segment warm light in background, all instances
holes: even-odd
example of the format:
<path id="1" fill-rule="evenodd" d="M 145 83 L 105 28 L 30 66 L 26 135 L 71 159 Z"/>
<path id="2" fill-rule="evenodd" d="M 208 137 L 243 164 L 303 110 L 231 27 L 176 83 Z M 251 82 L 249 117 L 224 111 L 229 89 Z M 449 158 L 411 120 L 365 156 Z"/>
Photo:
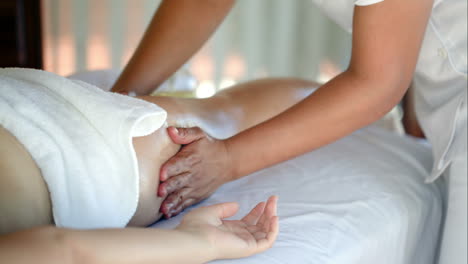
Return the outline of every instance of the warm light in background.
<path id="1" fill-rule="evenodd" d="M 319 74 L 317 80 L 320 83 L 325 83 L 329 81 L 341 73 L 341 70 L 336 63 L 328 59 L 324 59 L 320 64 L 319 69 Z"/>
<path id="2" fill-rule="evenodd" d="M 212 56 L 209 55 L 207 51 L 202 51 L 201 53 L 195 56 L 190 64 L 190 70 L 193 75 L 201 82 L 209 80 L 213 80 L 214 74 L 214 62 Z"/>
<path id="3" fill-rule="evenodd" d="M 64 35 L 59 39 L 58 44 L 58 48 L 54 51 L 50 51 L 50 53 L 55 53 L 57 57 L 62 59 L 55 59 L 52 63 L 57 64 L 58 73 L 62 75 L 72 74 L 75 70 L 75 63 L 76 59 L 75 54 L 76 54 L 75 49 L 75 41 L 73 35 Z"/>
<path id="4" fill-rule="evenodd" d="M 247 72 L 245 58 L 239 54 L 230 54 L 227 58 L 224 67 L 224 75 L 227 79 L 234 80 L 239 80 L 243 78 Z"/>
<path id="5" fill-rule="evenodd" d="M 109 43 L 108 32 L 106 22 L 109 18 L 107 11 L 107 7 L 105 1 L 94 1 L 93 4 L 93 12 L 88 12 L 88 25 L 87 29 L 89 34 L 86 45 L 87 46 L 86 53 L 86 65 L 89 70 L 98 70 L 107 69 L 111 68 L 111 56 L 109 47 L 112 45 Z"/>
<path id="6" fill-rule="evenodd" d="M 251 0 L 239 0 L 232 12 L 211 39 L 176 76 L 166 83 L 164 88 L 165 92 L 182 92 L 188 96 L 207 97 L 213 95 L 216 91 L 230 87 L 241 81 L 269 77 L 296 77 L 325 82 L 336 76 L 347 63 L 346 54 L 350 53 L 350 36 L 331 23 L 307 0 L 286 1 L 282 0 L 260 0 L 252 7 Z M 42 0 L 43 8 L 44 65 L 46 70 L 65 76 L 76 72 L 94 70 L 111 69 L 118 72 L 124 67 L 136 48 L 150 20 L 161 0 L 134 1 L 130 0 L 95 1 L 85 0 Z M 312 32 L 328 32 L 318 39 Z M 159 65 L 147 65 L 149 70 Z M 281 13 L 285 15 L 280 17 L 273 15 Z"/>
<path id="7" fill-rule="evenodd" d="M 111 69 L 111 62 L 110 55 L 109 46 L 106 40 L 103 36 L 94 35 L 88 40 L 87 61 L 87 66 L 89 70 L 94 70 Z"/>
<path id="8" fill-rule="evenodd" d="M 44 19 L 43 36 L 44 41 L 43 46 L 44 56 L 44 67 L 45 69 L 61 75 L 65 75 L 73 73 L 75 71 L 76 63 L 76 37 L 72 30 L 72 17 L 71 13 L 72 6 L 70 1 L 64 1 L 60 6 L 52 5 L 56 2 L 49 0 L 42 1 L 44 14 L 43 19 Z M 60 20 L 61 17 L 57 17 L 56 14 L 70 14 L 66 19 Z M 48 22 L 47 19 L 51 19 Z"/>
<path id="9" fill-rule="evenodd" d="M 131 1 L 127 0 L 103 1 L 59 0 L 42 0 L 43 22 L 44 69 L 65 76 L 81 71 L 87 70 L 120 69 L 125 65 L 133 53 L 157 4 L 157 1 Z M 149 13 L 147 7 L 150 7 Z"/>
<path id="10" fill-rule="evenodd" d="M 219 88 L 220 89 L 225 89 L 230 87 L 236 84 L 237 82 L 235 80 L 228 78 L 223 79 L 220 83 Z"/>
<path id="11" fill-rule="evenodd" d="M 213 96 L 216 92 L 216 88 L 213 81 L 207 80 L 206 81 L 202 81 L 196 88 L 195 94 L 197 98 L 207 98 Z"/>

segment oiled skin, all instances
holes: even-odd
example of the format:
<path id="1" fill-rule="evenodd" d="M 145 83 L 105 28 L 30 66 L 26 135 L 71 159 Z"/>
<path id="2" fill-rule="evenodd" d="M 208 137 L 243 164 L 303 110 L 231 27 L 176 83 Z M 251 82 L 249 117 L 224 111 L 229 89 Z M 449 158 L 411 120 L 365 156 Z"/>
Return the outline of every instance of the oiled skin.
<path id="1" fill-rule="evenodd" d="M 272 117 L 288 108 L 303 99 L 319 86 L 315 83 L 294 79 L 268 79 L 241 84 L 223 91 L 208 99 L 186 99 L 169 97 L 145 96 L 138 98 L 157 104 L 168 112 L 168 126 L 198 126 L 215 138 L 226 138 Z M 29 154 L 19 142 L 7 131 L 0 126 L 0 145 L 9 147 L 0 149 L 0 234 L 10 232 L 41 225 L 53 224 L 51 205 L 48 191 L 37 166 Z M 140 177 L 140 190 L 138 207 L 128 226 L 146 226 L 158 220 L 161 216 L 159 208 L 163 198 L 157 197 L 156 192 L 159 185 L 159 172 L 161 165 L 176 153 L 180 147 L 171 141 L 164 126 L 148 136 L 133 139 L 138 161 Z"/>

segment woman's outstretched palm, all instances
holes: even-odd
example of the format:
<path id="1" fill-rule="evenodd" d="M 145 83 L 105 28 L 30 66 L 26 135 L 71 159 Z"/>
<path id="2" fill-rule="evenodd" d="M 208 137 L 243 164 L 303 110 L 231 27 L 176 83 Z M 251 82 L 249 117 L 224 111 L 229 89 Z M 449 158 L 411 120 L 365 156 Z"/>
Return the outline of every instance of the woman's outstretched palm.
<path id="1" fill-rule="evenodd" d="M 198 233 L 203 235 L 214 249 L 215 258 L 236 258 L 249 256 L 263 251 L 271 247 L 276 239 L 278 232 L 278 219 L 276 215 L 277 197 L 269 197 L 267 202 L 261 202 L 244 217 L 240 220 L 221 220 L 233 216 L 238 210 L 238 205 L 235 203 L 227 203 L 200 208 L 193 211 L 186 215 L 178 229 Z"/>

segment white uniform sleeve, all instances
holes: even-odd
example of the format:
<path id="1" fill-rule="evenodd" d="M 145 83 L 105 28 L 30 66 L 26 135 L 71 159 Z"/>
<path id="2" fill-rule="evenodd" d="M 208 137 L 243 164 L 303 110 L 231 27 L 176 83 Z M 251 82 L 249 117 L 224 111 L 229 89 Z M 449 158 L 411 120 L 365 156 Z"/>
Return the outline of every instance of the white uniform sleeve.
<path id="1" fill-rule="evenodd" d="M 371 5 L 377 3 L 385 1 L 383 0 L 355 0 L 355 4 L 359 6 L 364 6 Z"/>

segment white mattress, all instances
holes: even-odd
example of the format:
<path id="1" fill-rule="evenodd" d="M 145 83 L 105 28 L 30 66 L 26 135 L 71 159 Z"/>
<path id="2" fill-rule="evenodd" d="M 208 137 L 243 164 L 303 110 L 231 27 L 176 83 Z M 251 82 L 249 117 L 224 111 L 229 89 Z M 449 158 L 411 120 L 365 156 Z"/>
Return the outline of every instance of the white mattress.
<path id="1" fill-rule="evenodd" d="M 241 210 L 235 219 L 249 211 L 253 205 L 273 194 L 280 195 L 278 209 L 280 220 L 280 234 L 273 248 L 261 254 L 245 259 L 216 261 L 212 263 L 249 264 L 300 264 L 305 263 L 330 264 L 429 264 L 433 262 L 441 215 L 441 196 L 438 186 L 424 184 L 424 175 L 430 172 L 431 158 L 429 148 L 408 137 L 402 137 L 375 127 L 369 127 L 331 145 L 256 173 L 223 186 L 208 199 L 193 208 L 228 201 L 240 202 Z M 153 226 L 160 228 L 173 228 L 180 222 L 183 214 L 169 220 L 163 220 Z"/>
<path id="2" fill-rule="evenodd" d="M 431 155 L 428 147 L 409 137 L 402 137 L 378 127 L 389 127 L 379 122 L 331 145 L 253 174 L 235 182 L 224 185 L 208 199 L 194 207 L 187 209 L 185 213 L 196 207 L 230 201 L 240 202 L 241 209 L 235 219 L 239 218 L 249 211 L 252 206 L 274 194 L 280 196 L 278 212 L 280 217 L 280 234 L 273 248 L 261 254 L 246 259 L 214 261 L 215 264 L 354 264 L 429 264 L 433 263 L 442 212 L 441 204 L 442 198 L 439 186 L 424 184 L 425 175 L 429 173 L 431 166 Z M 102 88 L 108 90 L 118 75 L 117 71 L 106 70 L 74 74 L 71 78 L 83 80 Z M 164 220 L 152 226 L 160 228 L 171 228 L 177 226 L 183 214 L 169 220 Z"/>

